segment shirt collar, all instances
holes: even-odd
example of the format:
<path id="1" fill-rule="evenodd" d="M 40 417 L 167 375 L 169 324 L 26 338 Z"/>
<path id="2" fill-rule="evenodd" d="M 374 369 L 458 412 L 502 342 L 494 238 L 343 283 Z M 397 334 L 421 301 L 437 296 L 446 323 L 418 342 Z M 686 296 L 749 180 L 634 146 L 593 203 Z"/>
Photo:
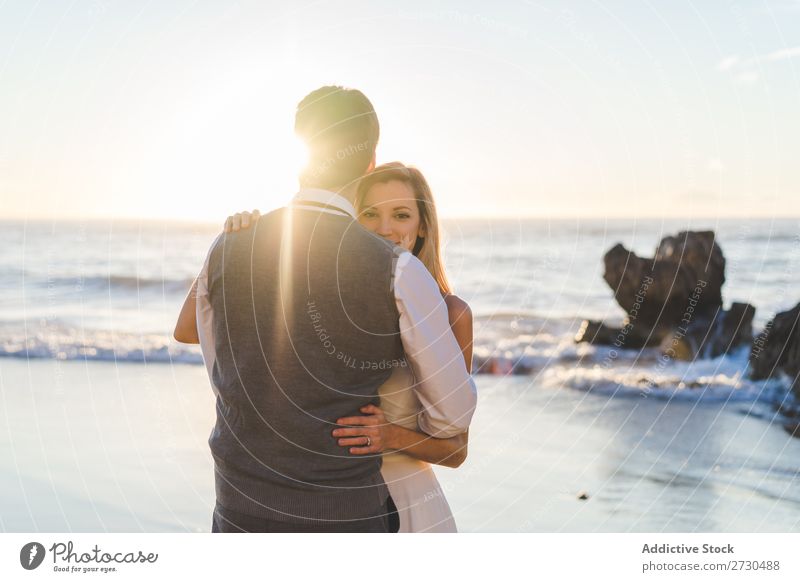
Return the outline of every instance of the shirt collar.
<path id="1" fill-rule="evenodd" d="M 330 206 L 342 211 L 356 219 L 356 212 L 354 206 L 344 197 L 332 191 L 322 189 L 310 188 L 301 188 L 292 200 L 293 204 L 301 205 L 305 202 L 311 202 Z"/>

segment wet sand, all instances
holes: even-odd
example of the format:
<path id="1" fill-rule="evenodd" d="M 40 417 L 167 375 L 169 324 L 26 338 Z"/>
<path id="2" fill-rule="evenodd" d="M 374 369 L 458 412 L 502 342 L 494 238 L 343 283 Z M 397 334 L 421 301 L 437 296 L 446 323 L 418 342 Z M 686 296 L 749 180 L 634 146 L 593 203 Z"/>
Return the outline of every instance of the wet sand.
<path id="1" fill-rule="evenodd" d="M 480 399 L 470 436 L 469 459 L 458 469 L 436 468 L 461 531 L 623 532 L 627 531 L 792 532 L 800 529 L 800 439 L 789 437 L 779 424 L 770 422 L 771 409 L 763 403 L 707 403 L 627 396 L 614 398 L 575 390 L 538 387 L 535 377 L 477 377 Z M 202 366 L 8 359 L 0 359 L 0 530 L 8 532 L 194 532 L 209 531 L 214 498 L 213 469 L 207 441 L 213 422 L 213 398 Z"/>

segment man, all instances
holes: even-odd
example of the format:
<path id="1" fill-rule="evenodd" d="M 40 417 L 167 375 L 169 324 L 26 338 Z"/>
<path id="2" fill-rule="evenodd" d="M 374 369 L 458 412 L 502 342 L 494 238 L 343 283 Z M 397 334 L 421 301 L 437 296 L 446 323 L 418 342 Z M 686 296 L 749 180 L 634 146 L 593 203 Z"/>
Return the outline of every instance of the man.
<path id="1" fill-rule="evenodd" d="M 312 92 L 298 104 L 294 130 L 308 145 L 309 161 L 300 178 L 301 189 L 288 206 L 261 217 L 253 228 L 217 238 L 196 284 L 196 329 L 179 323 L 175 336 L 180 341 L 199 339 L 217 398 L 217 422 L 209 440 L 215 466 L 217 500 L 211 531 L 308 532 L 396 532 L 396 512 L 380 473 L 380 455 L 353 456 L 341 448 L 330 434 L 338 418 L 350 416 L 367 404 L 378 404 L 377 390 L 405 356 L 420 380 L 417 391 L 423 404 L 419 425 L 434 437 L 450 437 L 467 429 L 475 406 L 475 385 L 465 369 L 458 344 L 450 331 L 446 310 L 434 279 L 415 257 L 359 226 L 353 206 L 358 179 L 373 168 L 380 126 L 371 103 L 360 91 L 328 86 Z M 192 311 L 189 298 L 183 311 Z"/>

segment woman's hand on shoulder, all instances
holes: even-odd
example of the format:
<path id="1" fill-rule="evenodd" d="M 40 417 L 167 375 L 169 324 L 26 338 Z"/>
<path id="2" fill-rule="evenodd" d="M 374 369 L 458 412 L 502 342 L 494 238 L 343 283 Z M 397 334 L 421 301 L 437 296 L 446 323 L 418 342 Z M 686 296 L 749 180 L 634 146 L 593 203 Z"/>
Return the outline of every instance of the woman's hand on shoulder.
<path id="1" fill-rule="evenodd" d="M 251 212 L 246 211 L 229 216 L 224 223 L 224 231 L 226 234 L 249 228 L 253 224 L 259 219 L 260 215 L 259 210 L 255 209 Z"/>

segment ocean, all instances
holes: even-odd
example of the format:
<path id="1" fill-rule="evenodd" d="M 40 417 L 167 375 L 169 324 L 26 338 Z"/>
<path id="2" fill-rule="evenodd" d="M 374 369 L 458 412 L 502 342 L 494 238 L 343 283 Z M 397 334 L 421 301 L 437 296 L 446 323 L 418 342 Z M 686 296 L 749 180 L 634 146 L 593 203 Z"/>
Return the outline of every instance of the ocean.
<path id="1" fill-rule="evenodd" d="M 604 252 L 618 242 L 644 256 L 651 256 L 661 237 L 683 230 L 714 230 L 727 261 L 724 303 L 749 302 L 757 308 L 753 327 L 759 331 L 774 314 L 800 303 L 800 220 L 445 220 L 447 266 L 457 293 L 469 303 L 475 316 L 475 360 L 483 372 L 476 375 L 481 401 L 470 433 L 470 459 L 458 470 L 436 469 L 462 531 L 800 531 L 800 440 L 788 434 L 782 405 L 791 399 L 788 380 L 778 375 L 765 381 L 748 380 L 747 350 L 693 363 L 660 361 L 655 350 L 623 350 L 612 359 L 607 348 L 574 343 L 574 336 L 585 317 L 620 324 L 624 315 L 602 277 Z M 5 222 L 0 222 L 0 383 L 6 431 L 0 432 L 0 479 L 5 493 L 0 505 L 2 531 L 208 531 L 214 492 L 206 440 L 213 419 L 213 401 L 198 348 L 177 344 L 170 336 L 182 301 L 220 225 L 138 221 Z M 162 451 L 165 438 L 171 445 L 169 457 Z"/>

